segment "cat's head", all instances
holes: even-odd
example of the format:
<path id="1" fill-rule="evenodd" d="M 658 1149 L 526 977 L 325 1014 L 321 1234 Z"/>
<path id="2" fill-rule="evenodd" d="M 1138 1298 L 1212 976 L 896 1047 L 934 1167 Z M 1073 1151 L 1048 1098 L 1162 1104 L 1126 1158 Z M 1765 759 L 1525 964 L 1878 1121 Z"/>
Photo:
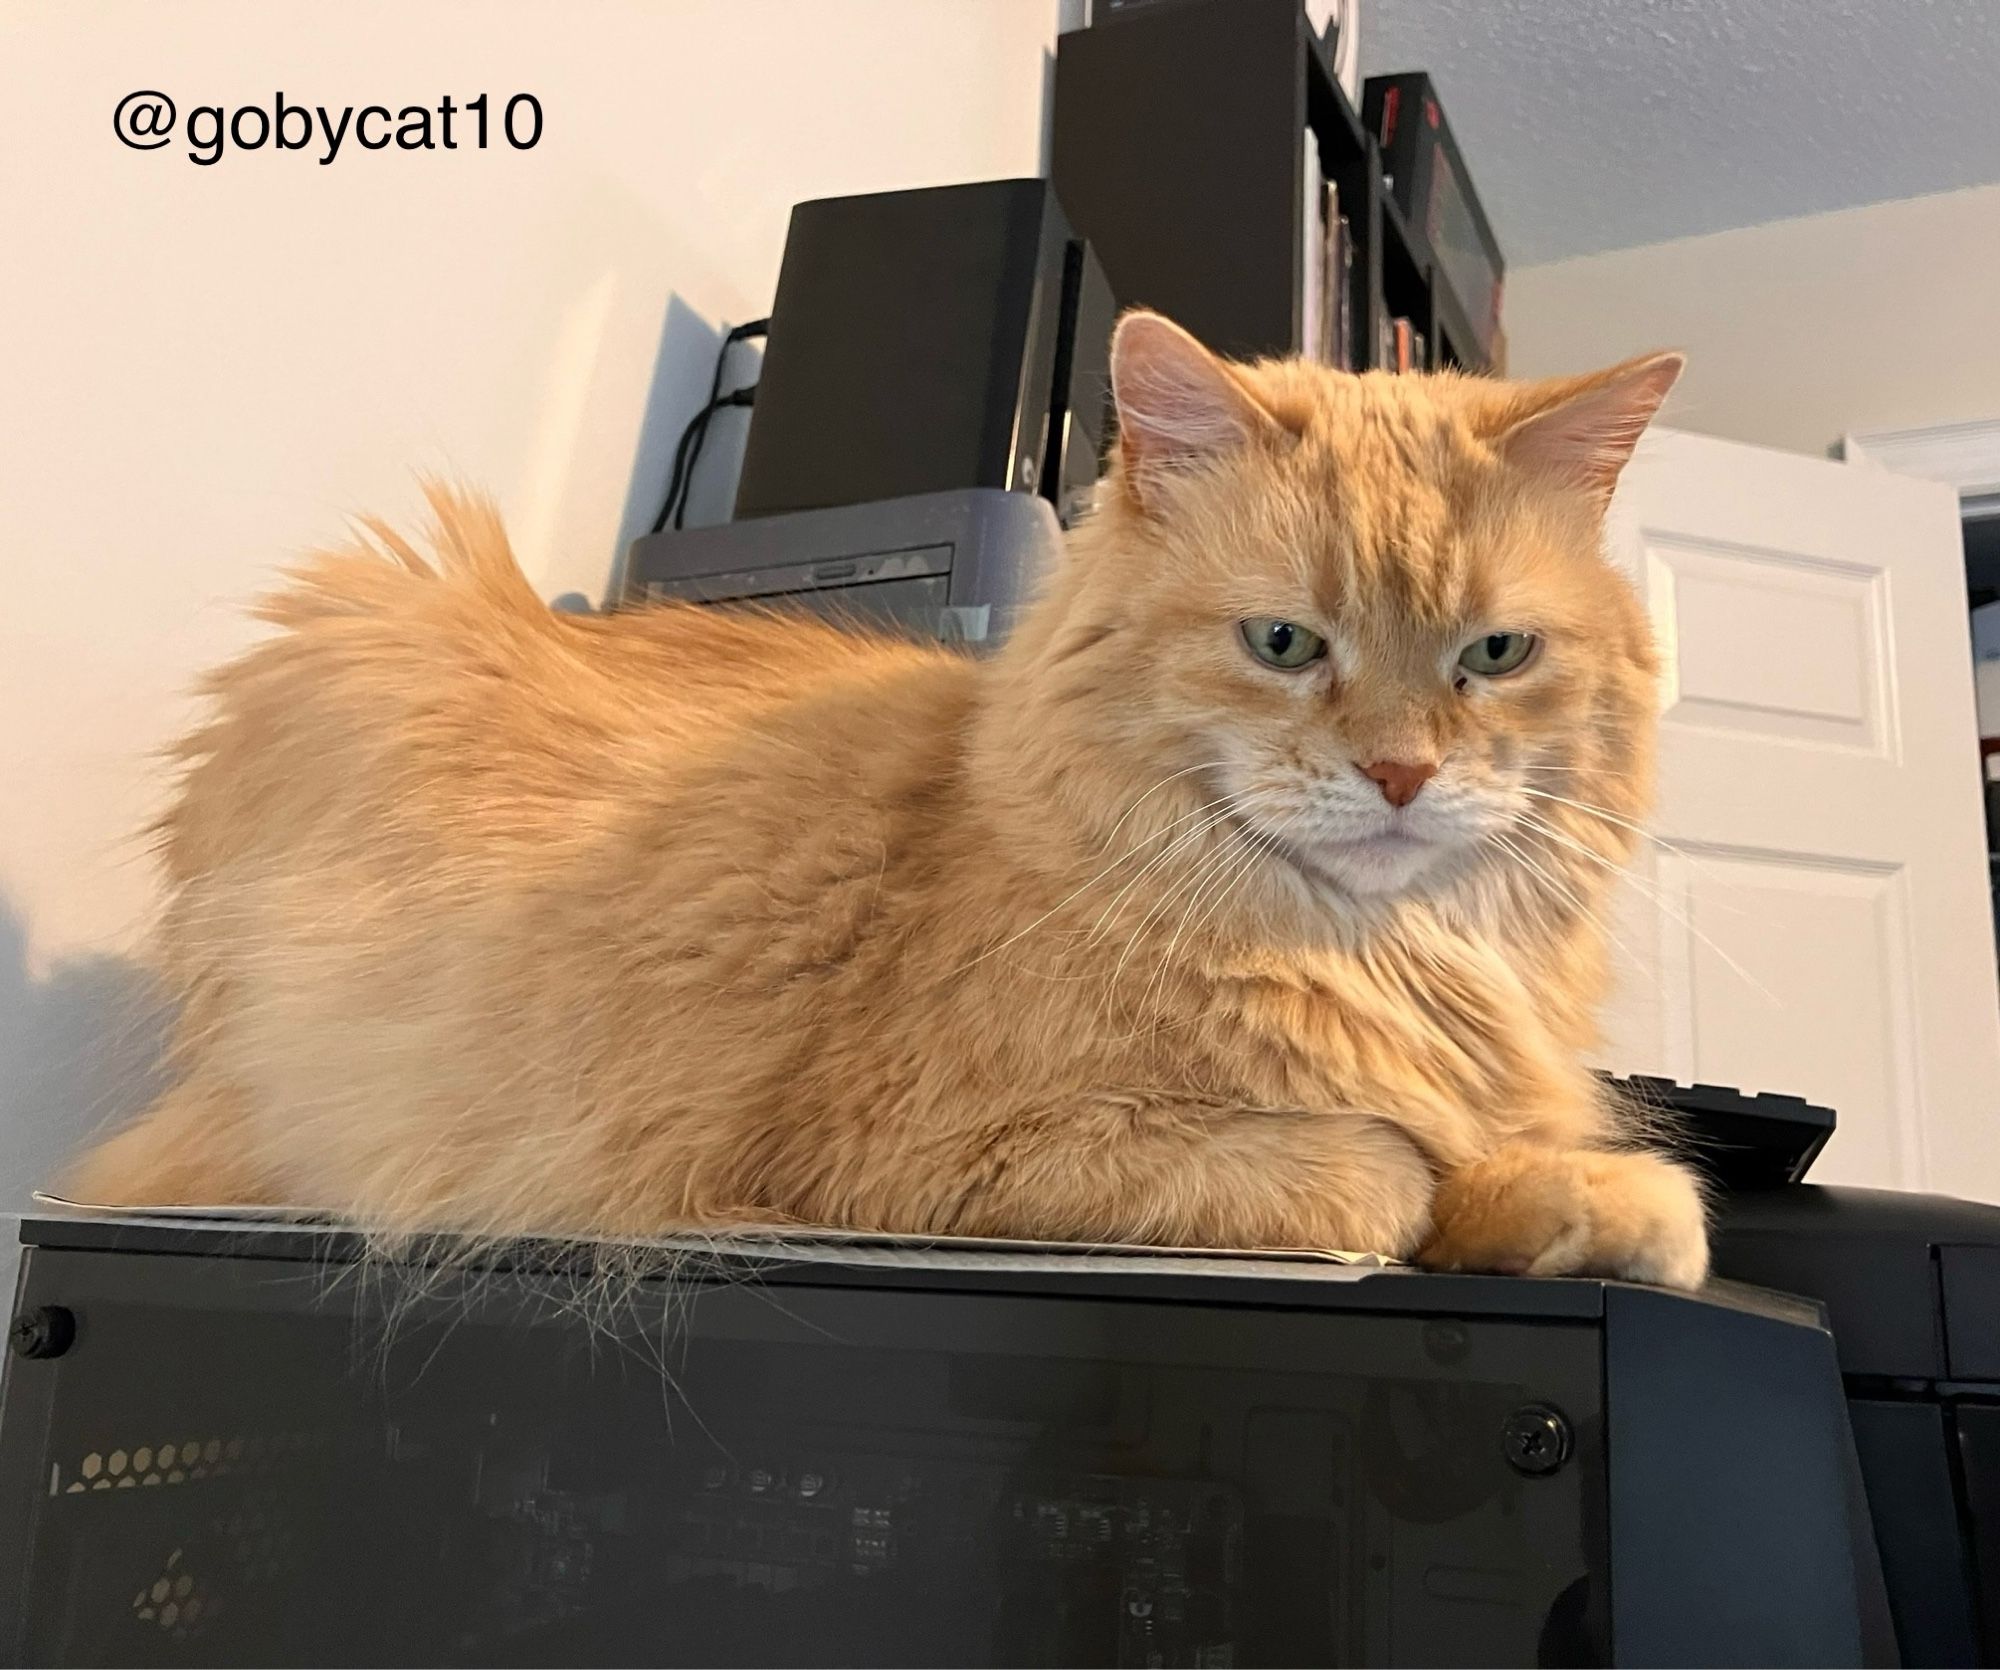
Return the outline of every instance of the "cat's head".
<path id="1" fill-rule="evenodd" d="M 1111 352 L 1121 440 L 1094 519 L 1079 536 L 1033 630 L 1044 692 L 1065 708 L 1063 729 L 1092 730 L 1151 777 L 1187 773 L 1168 802 L 1213 801 L 1242 836 L 1282 863 L 1354 900 L 1434 891 L 1507 856 L 1558 795 L 1627 817 L 1641 809 L 1650 763 L 1655 655 L 1635 594 L 1603 554 L 1603 514 L 1622 465 L 1682 367 L 1677 354 L 1654 354 L 1584 378 L 1514 384 L 1454 375 L 1352 375 L 1298 361 L 1226 364 L 1165 319 L 1141 311 L 1122 320 Z"/>

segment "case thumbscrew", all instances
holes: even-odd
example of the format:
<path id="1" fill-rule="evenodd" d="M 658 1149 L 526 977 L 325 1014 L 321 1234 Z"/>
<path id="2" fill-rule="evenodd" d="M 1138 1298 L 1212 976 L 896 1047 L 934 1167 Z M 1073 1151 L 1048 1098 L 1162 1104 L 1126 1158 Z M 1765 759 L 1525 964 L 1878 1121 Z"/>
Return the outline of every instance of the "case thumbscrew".
<path id="1" fill-rule="evenodd" d="M 73 1344 L 76 1332 L 75 1316 L 63 1306 L 40 1306 L 23 1312 L 14 1319 L 10 1329 L 10 1343 L 16 1355 L 30 1359 L 48 1359 L 62 1356 Z"/>
<path id="2" fill-rule="evenodd" d="M 1572 1445 L 1570 1426 L 1559 1411 L 1544 1405 L 1527 1405 L 1513 1411 L 1507 1416 L 1503 1429 L 1503 1449 L 1509 1464 L 1527 1476 L 1543 1476 L 1558 1470 L 1569 1457 Z"/>

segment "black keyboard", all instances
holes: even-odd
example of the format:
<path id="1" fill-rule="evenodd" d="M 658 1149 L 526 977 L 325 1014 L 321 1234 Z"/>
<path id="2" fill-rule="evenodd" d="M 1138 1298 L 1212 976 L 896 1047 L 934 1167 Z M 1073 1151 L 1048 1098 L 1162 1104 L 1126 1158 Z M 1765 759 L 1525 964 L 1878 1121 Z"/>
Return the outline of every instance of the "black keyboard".
<path id="1" fill-rule="evenodd" d="M 1836 1112 L 1793 1095 L 1745 1092 L 1736 1088 L 1703 1084 L 1684 1085 L 1659 1077 L 1598 1075 L 1624 1099 L 1648 1111 L 1685 1158 L 1726 1190 L 1765 1188 L 1800 1182 L 1835 1130 Z"/>

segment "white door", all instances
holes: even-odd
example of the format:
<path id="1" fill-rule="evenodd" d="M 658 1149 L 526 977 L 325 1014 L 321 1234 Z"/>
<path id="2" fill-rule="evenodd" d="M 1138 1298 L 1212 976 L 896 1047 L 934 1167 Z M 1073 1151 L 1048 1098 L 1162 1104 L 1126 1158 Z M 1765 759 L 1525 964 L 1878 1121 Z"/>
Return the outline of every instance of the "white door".
<path id="1" fill-rule="evenodd" d="M 1638 865 L 1618 916 L 1620 987 L 1607 1015 L 1607 1067 L 1800 1095 L 1838 1109 L 1838 1133 L 1812 1171 L 1813 1181 L 1920 1189 L 2000 1202 L 2000 1018 L 1959 518 L 1955 495 L 1941 484 L 1671 431 L 1655 431 L 1629 467 L 1611 511 L 1611 550 L 1641 588 L 1658 632 L 1664 667 L 1657 841 Z"/>

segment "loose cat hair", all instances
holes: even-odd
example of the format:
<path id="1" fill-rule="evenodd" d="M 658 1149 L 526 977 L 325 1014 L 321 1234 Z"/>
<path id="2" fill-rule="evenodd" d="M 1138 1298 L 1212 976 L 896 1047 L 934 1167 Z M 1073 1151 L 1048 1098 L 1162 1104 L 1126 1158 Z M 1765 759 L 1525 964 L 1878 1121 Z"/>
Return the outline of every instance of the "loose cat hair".
<path id="1" fill-rule="evenodd" d="M 1122 319 L 1111 356 L 1121 436 L 1097 502 L 1009 641 L 987 658 L 793 615 L 662 605 L 577 617 L 547 609 L 521 575 L 489 503 L 437 485 L 429 557 L 385 524 L 307 562 L 259 611 L 274 632 L 207 682 L 212 714 L 180 747 L 185 779 L 158 831 L 167 887 L 158 958 L 179 1002 L 171 1089 L 75 1169 L 68 1192 L 103 1203 L 283 1203 L 325 1209 L 381 1232 L 629 1237 L 757 1223 L 1162 1244 L 1371 1249 L 1448 1268 L 1599 1273 L 1692 1286 L 1706 1270 L 1702 1200 L 1685 1171 L 1641 1147 L 1583 1065 L 1607 977 L 1603 913 L 1649 796 L 1656 661 L 1642 609 L 1602 552 L 1604 505 L 1681 362 L 1656 354 L 1590 376 L 1520 385 L 1453 375 L 1353 375 L 1298 361 L 1228 364 L 1156 314 Z"/>

